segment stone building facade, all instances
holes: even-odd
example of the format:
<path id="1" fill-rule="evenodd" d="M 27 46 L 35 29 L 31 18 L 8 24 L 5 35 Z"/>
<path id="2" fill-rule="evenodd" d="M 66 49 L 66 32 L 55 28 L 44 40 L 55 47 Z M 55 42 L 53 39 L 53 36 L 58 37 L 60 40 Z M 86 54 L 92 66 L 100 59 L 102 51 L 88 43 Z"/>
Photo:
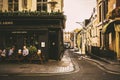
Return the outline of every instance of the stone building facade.
<path id="1" fill-rule="evenodd" d="M 90 19 L 89 19 L 90 21 L 86 27 L 86 52 L 92 53 L 96 55 L 101 57 L 105 57 L 109 59 L 118 59 L 119 61 L 120 57 L 120 26 L 119 28 L 120 22 L 120 1 L 118 0 L 96 0 L 97 4 L 96 8 L 96 12 L 95 13 L 91 15 Z M 96 14 L 95 15 L 95 16 L 92 15 Z"/>

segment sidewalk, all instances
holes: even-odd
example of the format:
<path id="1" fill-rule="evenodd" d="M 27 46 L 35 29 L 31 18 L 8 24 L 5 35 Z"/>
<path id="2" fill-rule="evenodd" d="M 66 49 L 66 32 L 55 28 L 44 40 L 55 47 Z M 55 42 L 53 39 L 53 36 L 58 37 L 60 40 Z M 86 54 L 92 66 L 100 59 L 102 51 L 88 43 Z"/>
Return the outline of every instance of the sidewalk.
<path id="1" fill-rule="evenodd" d="M 120 74 L 120 62 L 116 61 L 107 60 L 108 59 L 100 58 L 100 57 L 94 56 L 94 58 L 91 58 L 91 57 L 83 57 L 85 59 L 92 61 L 96 63 L 106 70 L 107 72 L 114 73 L 114 74 Z M 80 54 L 81 55 L 81 53 L 80 52 L 75 52 L 76 54 Z M 92 56 L 93 57 L 93 56 Z"/>
<path id="2" fill-rule="evenodd" d="M 66 52 L 68 51 L 66 51 L 61 61 L 51 60 L 50 60 L 46 63 L 41 64 L 37 63 L 38 64 L 32 63 L 31 64 L 25 63 L 6 63 L 8 64 L 4 63 L 0 63 L 0 75 L 15 74 L 34 74 L 38 73 L 36 74 L 43 73 L 48 73 L 46 74 L 51 73 L 57 74 L 58 72 L 58 74 L 61 73 L 66 73 L 74 71 L 74 66 L 71 59 L 70 58 L 68 53 Z"/>

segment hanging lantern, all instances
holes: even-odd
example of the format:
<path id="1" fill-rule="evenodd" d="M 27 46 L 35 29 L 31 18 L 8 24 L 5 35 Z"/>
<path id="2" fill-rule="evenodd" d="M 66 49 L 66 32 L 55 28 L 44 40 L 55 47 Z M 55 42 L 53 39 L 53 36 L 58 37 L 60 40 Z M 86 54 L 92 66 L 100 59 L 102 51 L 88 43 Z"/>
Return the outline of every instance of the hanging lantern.
<path id="1" fill-rule="evenodd" d="M 55 7 L 57 3 L 57 2 L 52 0 L 52 1 L 47 2 L 51 5 L 51 12 L 53 12 Z"/>

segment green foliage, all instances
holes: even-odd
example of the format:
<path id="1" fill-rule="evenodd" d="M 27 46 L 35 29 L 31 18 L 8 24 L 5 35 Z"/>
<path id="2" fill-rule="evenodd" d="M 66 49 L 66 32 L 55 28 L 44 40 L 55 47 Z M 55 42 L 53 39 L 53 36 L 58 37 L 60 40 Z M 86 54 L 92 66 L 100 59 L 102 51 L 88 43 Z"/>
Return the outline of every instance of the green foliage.
<path id="1" fill-rule="evenodd" d="M 55 16 L 56 14 L 56 16 L 61 15 L 63 15 L 63 13 L 58 11 L 59 12 L 52 12 L 50 13 L 46 11 L 47 12 L 34 11 L 28 11 L 25 10 L 21 11 L 16 11 L 14 12 L 10 11 L 6 11 L 4 12 L 0 11 L 0 15 L 1 14 L 0 16 Z"/>
<path id="2" fill-rule="evenodd" d="M 35 46 L 31 46 L 27 49 L 29 49 L 29 53 L 32 54 L 36 53 L 37 52 L 37 48 Z"/>

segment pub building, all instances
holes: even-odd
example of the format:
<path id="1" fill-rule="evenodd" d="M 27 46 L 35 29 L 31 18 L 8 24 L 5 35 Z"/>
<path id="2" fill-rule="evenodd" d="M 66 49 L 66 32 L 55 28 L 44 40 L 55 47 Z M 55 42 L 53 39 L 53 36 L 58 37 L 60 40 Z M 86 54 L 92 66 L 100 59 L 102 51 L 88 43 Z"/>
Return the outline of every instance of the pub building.
<path id="1" fill-rule="evenodd" d="M 65 16 L 62 12 L 62 7 L 63 1 L 61 0 L 39 0 L 0 0 L 0 4 L 4 4 L 2 7 L 0 14 L 0 47 L 2 50 L 14 46 L 15 48 L 15 54 L 17 54 L 19 49 L 23 50 L 23 46 L 28 46 L 26 47 L 34 46 L 38 49 L 36 50 L 40 50 L 42 54 L 43 54 L 46 61 L 47 61 L 50 59 L 59 60 L 62 58 L 63 54 L 63 30 L 65 27 L 65 20 L 66 22 Z M 59 5 L 59 7 L 56 8 L 57 5 Z M 5 5 L 9 6 L 7 7 L 7 9 Z M 44 4 L 44 5 L 42 4 L 43 2 Z M 36 5 L 35 3 L 36 1 Z"/>

